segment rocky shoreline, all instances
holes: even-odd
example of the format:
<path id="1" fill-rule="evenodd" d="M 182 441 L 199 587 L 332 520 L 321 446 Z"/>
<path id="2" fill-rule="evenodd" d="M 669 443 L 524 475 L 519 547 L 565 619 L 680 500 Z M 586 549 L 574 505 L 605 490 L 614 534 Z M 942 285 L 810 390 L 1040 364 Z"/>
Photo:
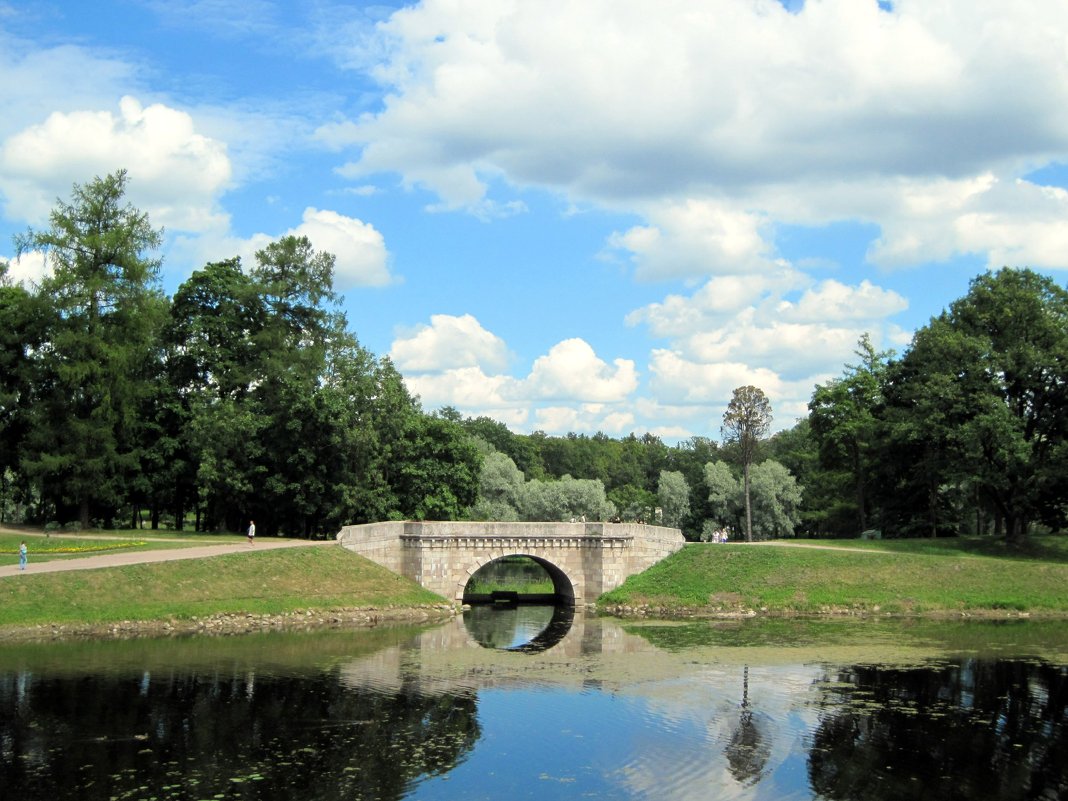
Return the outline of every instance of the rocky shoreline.
<path id="1" fill-rule="evenodd" d="M 203 617 L 142 621 L 130 620 L 91 624 L 43 624 L 26 627 L 7 627 L 0 629 L 0 642 L 76 639 L 114 639 L 200 635 L 228 636 L 267 631 L 289 631 L 328 628 L 368 628 L 387 623 L 411 623 L 415 624 L 443 622 L 458 614 L 459 608 L 446 604 L 410 607 L 369 607 L 334 609 L 308 609 L 279 614 L 224 613 Z"/>

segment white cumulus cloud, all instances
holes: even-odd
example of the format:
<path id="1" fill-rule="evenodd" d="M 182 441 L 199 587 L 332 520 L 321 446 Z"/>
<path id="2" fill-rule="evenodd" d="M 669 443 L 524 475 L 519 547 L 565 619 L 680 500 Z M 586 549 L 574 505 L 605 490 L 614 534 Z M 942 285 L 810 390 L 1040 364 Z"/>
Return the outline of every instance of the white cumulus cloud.
<path id="1" fill-rule="evenodd" d="M 614 402 L 622 401 L 637 388 L 638 377 L 633 360 L 617 359 L 610 365 L 598 357 L 592 347 L 582 339 L 572 338 L 554 345 L 547 354 L 538 358 L 534 363 L 531 373 L 523 382 L 524 391 L 532 397 L 543 399 L 574 399 L 587 401 Z"/>
<path id="2" fill-rule="evenodd" d="M 1068 6 L 1036 0 L 944 0 L 938 3 L 899 2 L 885 7 L 873 0 L 809 0 L 790 12 L 775 2 L 656 0 L 522 3 L 493 0 L 431 0 L 398 11 L 377 26 L 373 47 L 364 28 L 352 43 L 355 64 L 375 53 L 373 72 L 388 93 L 381 109 L 320 127 L 320 139 L 354 154 L 341 173 L 354 179 L 383 171 L 437 193 L 443 206 L 484 212 L 493 186 L 543 187 L 575 201 L 638 213 L 645 221 L 612 235 L 607 245 L 630 254 L 640 278 L 705 276 L 766 270 L 775 263 L 774 223 L 821 225 L 835 221 L 865 221 L 884 229 L 870 257 L 879 264 L 917 264 L 975 252 L 1047 266 L 1068 266 L 1055 247 L 1068 235 L 1068 218 L 1055 216 L 1061 201 L 1016 191 L 1008 208 L 998 206 L 988 188 L 994 181 L 1008 187 L 1036 166 L 1068 159 Z M 1028 231 L 1015 223 L 1036 208 L 1045 211 Z M 343 46 L 334 40 L 335 58 L 344 63 Z"/>
<path id="3" fill-rule="evenodd" d="M 71 185 L 125 168 L 130 176 L 129 201 L 148 212 L 154 223 L 182 231 L 204 231 L 219 224 L 220 213 L 215 202 L 230 182 L 231 170 L 225 146 L 196 132 L 189 114 L 157 104 L 145 108 L 133 97 L 122 98 L 119 114 L 103 111 L 53 112 L 44 123 L 23 129 L 0 145 L 0 190 L 4 194 L 7 216 L 38 222 L 45 220 L 57 197 L 67 197 Z"/>
<path id="4" fill-rule="evenodd" d="M 508 361 L 508 350 L 503 340 L 487 330 L 470 314 L 459 316 L 441 314 L 433 315 L 429 326 L 424 325 L 394 341 L 389 354 L 396 365 L 402 372 L 438 372 L 461 368 L 481 367 L 492 370 L 505 368 Z"/>
<path id="5" fill-rule="evenodd" d="M 51 274 L 51 268 L 45 254 L 39 251 L 32 251 L 21 254 L 18 258 L 11 257 L 7 258 L 0 256 L 0 262 L 6 262 L 8 268 L 6 274 L 7 280 L 17 283 L 29 288 L 40 283 L 43 279 Z"/>
<path id="6" fill-rule="evenodd" d="M 122 97 L 117 115 L 110 111 L 53 112 L 44 122 L 26 128 L 7 139 L 0 147 L 0 189 L 5 197 L 7 216 L 38 223 L 46 218 L 57 196 L 68 197 L 71 186 L 125 167 L 131 179 L 128 194 L 132 203 L 148 212 L 154 224 L 184 231 L 202 231 L 219 225 L 221 214 L 216 205 L 217 198 L 230 184 L 231 168 L 224 144 L 197 133 L 190 115 L 158 103 L 144 108 L 134 97 Z"/>
<path id="7" fill-rule="evenodd" d="M 204 232 L 198 237 L 179 237 L 171 250 L 177 262 L 195 264 L 237 256 L 247 268 L 255 264 L 255 254 L 273 241 L 289 235 L 307 237 L 315 250 L 328 252 L 335 256 L 334 288 L 341 292 L 358 287 L 375 287 L 388 285 L 394 281 L 389 265 L 390 258 L 383 235 L 369 223 L 331 211 L 307 207 L 303 213 L 301 223 L 275 235 L 261 232 L 246 238 L 234 237 L 226 225 Z"/>
<path id="8" fill-rule="evenodd" d="M 398 335 L 389 354 L 405 378 L 406 385 L 429 410 L 449 405 L 470 416 L 488 415 L 518 429 L 528 424 L 555 434 L 581 430 L 627 433 L 637 422 L 629 404 L 639 382 L 633 360 L 616 359 L 610 364 L 598 356 L 589 343 L 575 337 L 555 344 L 547 353 L 535 359 L 525 379 L 503 373 L 510 356 L 505 342 L 484 328 L 473 316 L 433 315 L 431 323 Z"/>
<path id="9" fill-rule="evenodd" d="M 304 211 L 301 223 L 286 233 L 298 236 L 306 236 L 313 244 L 316 249 L 332 253 L 335 257 L 335 287 L 342 289 L 358 286 L 381 286 L 391 283 L 392 279 L 389 268 L 389 256 L 383 235 L 369 223 L 328 210 L 321 210 L 310 207 Z"/>

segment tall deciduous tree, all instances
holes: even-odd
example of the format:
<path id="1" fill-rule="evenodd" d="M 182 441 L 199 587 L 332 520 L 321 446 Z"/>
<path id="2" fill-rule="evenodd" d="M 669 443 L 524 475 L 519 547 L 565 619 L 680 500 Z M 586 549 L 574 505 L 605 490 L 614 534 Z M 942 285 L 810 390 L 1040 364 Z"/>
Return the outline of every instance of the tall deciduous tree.
<path id="1" fill-rule="evenodd" d="M 876 351 L 867 333 L 859 340 L 857 353 L 861 360 L 858 365 L 849 365 L 842 377 L 817 386 L 809 404 L 812 433 L 818 443 L 821 463 L 824 468 L 845 470 L 850 476 L 856 510 L 856 534 L 869 528 L 869 504 L 868 489 L 877 437 L 877 414 L 881 404 L 887 366 L 892 353 Z"/>
<path id="2" fill-rule="evenodd" d="M 38 480 L 57 506 L 75 506 L 82 526 L 88 526 L 94 505 L 106 516 L 123 501 L 127 486 L 139 466 L 142 445 L 140 412 L 151 385 L 155 342 L 167 307 L 158 285 L 159 259 L 149 255 L 161 244 L 162 232 L 152 227 L 147 215 L 124 201 L 128 178 L 124 170 L 83 184 L 74 186 L 70 202 L 60 202 L 50 214 L 48 230 L 32 231 L 16 238 L 17 252 L 43 251 L 52 270 L 39 287 L 54 309 L 46 344 L 37 353 L 35 419 L 22 462 L 23 469 Z"/>
<path id="3" fill-rule="evenodd" d="M 769 459 L 753 467 L 751 472 L 754 530 L 761 539 L 772 537 L 794 536 L 796 524 L 800 521 L 799 510 L 802 498 L 802 491 L 795 478 L 786 467 L 775 461 Z"/>
<path id="4" fill-rule="evenodd" d="M 690 488 L 683 473 L 676 471 L 665 471 L 660 472 L 660 478 L 658 486 L 658 499 L 662 512 L 663 525 L 673 527 L 679 527 L 690 512 Z"/>
<path id="5" fill-rule="evenodd" d="M 1032 521 L 1063 527 L 1068 516 L 1068 478 L 1061 469 L 1063 450 L 1068 442 L 1068 291 L 1031 270 L 1004 269 L 974 278 L 967 294 L 916 334 L 911 349 L 896 367 L 887 388 L 888 419 L 893 442 L 907 441 L 924 459 L 931 515 L 939 508 L 939 497 L 945 488 L 972 482 L 982 503 L 989 504 L 1003 524 L 1009 542 L 1023 541 Z M 931 519 L 931 533 L 938 531 L 938 521 Z M 897 471 L 914 469 L 898 463 Z"/>
<path id="6" fill-rule="evenodd" d="M 406 518 L 422 520 L 457 520 L 466 509 L 474 504 L 477 498 L 482 458 L 473 442 L 456 422 L 427 415 L 415 416 L 404 437 L 396 446 L 396 455 L 399 461 L 393 484 L 400 511 Z"/>
<path id="7" fill-rule="evenodd" d="M 716 528 L 725 528 L 733 525 L 736 519 L 737 498 L 742 494 L 739 483 L 732 473 L 728 464 L 722 461 L 706 463 L 704 470 L 704 482 L 708 490 L 708 500 L 709 518 L 714 524 Z"/>
<path id="8" fill-rule="evenodd" d="M 763 391 L 751 385 L 736 388 L 723 416 L 722 434 L 725 440 L 737 445 L 743 470 L 743 480 L 745 503 L 745 529 L 746 541 L 752 541 L 752 513 L 750 495 L 750 469 L 755 457 L 758 443 L 769 431 L 772 418 L 772 414 L 770 402 Z"/>
<path id="9" fill-rule="evenodd" d="M 520 494 L 524 483 L 524 476 L 510 457 L 503 453 L 493 450 L 484 456 L 479 478 L 479 497 L 472 514 L 474 519 L 505 521 L 518 521 L 518 507 Z"/>

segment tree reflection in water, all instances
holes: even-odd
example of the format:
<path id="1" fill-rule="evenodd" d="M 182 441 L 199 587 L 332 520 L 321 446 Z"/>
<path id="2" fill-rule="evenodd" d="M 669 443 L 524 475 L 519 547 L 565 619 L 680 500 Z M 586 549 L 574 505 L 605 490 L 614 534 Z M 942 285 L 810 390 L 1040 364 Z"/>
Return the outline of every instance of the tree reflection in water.
<path id="1" fill-rule="evenodd" d="M 29 674 L 7 674 L 0 683 L 0 730 L 0 788 L 19 788 L 18 801 L 72 798 L 90 801 L 137 797 L 137 786 L 168 788 L 161 798 L 289 798 L 300 797 L 328 801 L 403 798 L 416 778 L 449 772 L 480 738 L 474 693 L 426 696 L 413 692 L 357 693 L 329 674 L 294 677 L 264 676 L 249 670 L 232 674 L 180 672 L 164 675 L 37 678 Z"/>
<path id="2" fill-rule="evenodd" d="M 814 734 L 809 759 L 809 773 L 813 789 L 821 798 L 863 801 L 912 798 L 999 801 L 1035 799 L 1052 801 L 1068 797 L 1068 668 L 1026 661 L 966 661 L 913 669 L 860 666 L 842 669 L 824 695 L 825 714 Z"/>
<path id="3" fill-rule="evenodd" d="M 725 752 L 731 774 L 742 784 L 756 784 L 760 779 L 770 754 L 770 747 L 761 730 L 761 720 L 750 706 L 748 696 L 748 674 L 749 668 L 747 664 L 743 668 L 743 694 L 738 721 L 730 741 L 726 747 Z"/>
<path id="4" fill-rule="evenodd" d="M 170 638 L 156 641 L 70 642 L 0 648 L 0 800 L 5 801 L 197 801 L 364 801 L 523 798 L 562 801 L 578 798 L 644 799 L 753 798 L 803 801 L 931 799 L 974 801 L 1068 799 L 1068 661 L 957 659 L 947 649 L 914 651 L 905 665 L 899 645 L 833 651 L 824 643 L 769 649 L 766 643 L 783 640 L 783 625 L 731 628 L 640 622 L 632 629 L 659 637 L 667 646 L 656 648 L 611 620 L 578 613 L 564 641 L 530 656 L 473 648 L 467 620 L 454 619 L 439 627 L 254 635 L 238 638 Z M 1068 643 L 1068 628 L 995 630 L 1010 640 L 1038 635 Z M 490 629 L 512 651 L 523 649 L 502 623 L 494 619 Z M 544 649 L 553 638 L 537 631 L 526 645 Z M 539 623 L 559 615 L 564 629 L 569 609 L 547 610 Z M 700 629 L 713 645 L 686 643 Z M 910 632 L 896 625 L 888 630 L 899 640 Z"/>

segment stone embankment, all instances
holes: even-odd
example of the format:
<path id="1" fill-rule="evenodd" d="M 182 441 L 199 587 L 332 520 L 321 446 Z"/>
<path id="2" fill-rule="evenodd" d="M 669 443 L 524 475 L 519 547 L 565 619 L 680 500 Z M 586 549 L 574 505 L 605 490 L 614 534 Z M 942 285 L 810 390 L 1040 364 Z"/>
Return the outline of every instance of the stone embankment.
<path id="1" fill-rule="evenodd" d="M 451 605 L 437 604 L 424 606 L 389 608 L 309 609 L 277 614 L 221 613 L 209 616 L 181 619 L 138 621 L 129 620 L 94 624 L 56 624 L 0 629 L 0 641 L 20 641 L 92 638 L 121 638 L 198 635 L 234 635 L 265 631 L 291 631 L 327 628 L 367 628 L 386 623 L 409 623 L 416 624 L 442 622 L 454 616 L 459 611 Z"/>

